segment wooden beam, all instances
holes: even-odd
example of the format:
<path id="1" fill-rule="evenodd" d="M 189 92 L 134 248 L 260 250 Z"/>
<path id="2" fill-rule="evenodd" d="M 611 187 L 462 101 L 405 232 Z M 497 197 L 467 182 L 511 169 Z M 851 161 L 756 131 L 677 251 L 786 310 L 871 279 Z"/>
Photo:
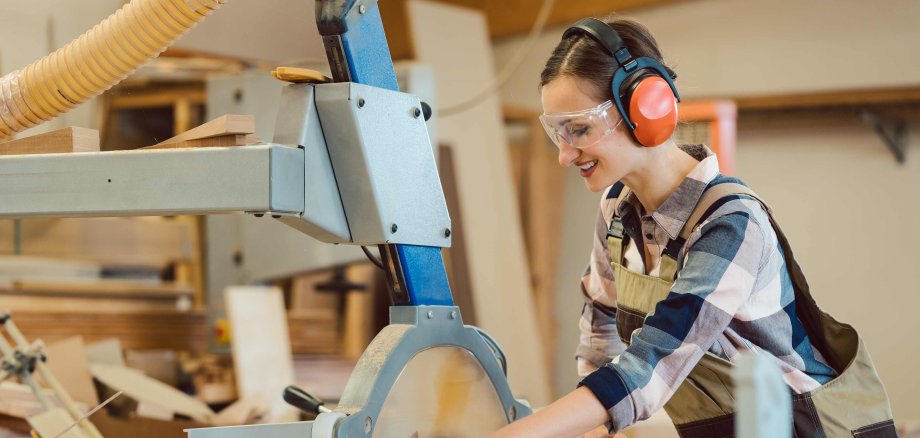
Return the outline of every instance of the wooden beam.
<path id="1" fill-rule="evenodd" d="M 542 2 L 531 0 L 437 0 L 441 2 L 481 10 L 485 12 L 487 16 L 490 36 L 494 39 L 522 34 L 530 31 L 537 17 Z M 592 16 L 601 18 L 611 13 L 676 3 L 688 0 L 557 0 L 553 6 L 547 23 L 547 27 L 569 24 L 587 16 Z"/>
<path id="2" fill-rule="evenodd" d="M 60 153 L 83 152 L 98 152 L 100 148 L 100 139 L 98 130 L 78 127 L 68 127 L 62 129 L 0 143 L 0 155 L 14 155 Z"/>
<path id="3" fill-rule="evenodd" d="M 831 91 L 823 92 L 736 97 L 732 98 L 740 111 L 757 110 L 775 110 L 780 109 L 834 107 L 872 105 L 920 103 L 920 85 L 909 87 Z"/>
<path id="4" fill-rule="evenodd" d="M 415 55 L 414 46 L 409 28 L 407 0 L 387 0 L 376 3 L 380 9 L 381 17 L 384 27 L 391 56 L 393 60 L 403 60 L 414 59 Z"/>

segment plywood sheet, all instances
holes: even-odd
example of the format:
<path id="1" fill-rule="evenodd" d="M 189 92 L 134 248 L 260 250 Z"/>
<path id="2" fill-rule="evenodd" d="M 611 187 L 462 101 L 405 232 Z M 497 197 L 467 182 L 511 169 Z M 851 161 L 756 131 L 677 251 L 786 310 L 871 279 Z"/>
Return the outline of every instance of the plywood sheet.
<path id="1" fill-rule="evenodd" d="M 89 344 L 86 348 L 85 351 L 90 363 L 124 367 L 126 364 L 121 343 L 119 339 L 115 338 L 109 338 Z"/>
<path id="2" fill-rule="evenodd" d="M 79 260 L 91 260 L 109 266 L 139 266 L 161 268 L 172 261 L 191 259 L 196 237 L 191 221 L 158 217 L 140 217 L 136 218 L 70 218 L 66 219 L 28 218 L 20 219 L 20 254 Z M 0 254 L 12 254 L 14 247 L 14 226 L 12 220 L 1 220 L 0 225 Z"/>
<path id="3" fill-rule="evenodd" d="M 242 398 L 261 396 L 268 402 L 269 408 L 267 419 L 272 422 L 295 421 L 299 416 L 298 411 L 283 401 L 281 395 L 285 387 L 294 383 L 293 361 L 285 309 L 281 290 L 273 287 L 237 286 L 228 288 L 225 292 L 225 301 L 232 334 L 232 349 L 238 392 Z"/>
<path id="4" fill-rule="evenodd" d="M 74 422 L 64 409 L 60 408 L 56 408 L 46 412 L 30 417 L 27 420 L 34 430 L 42 437 L 58 437 L 61 432 L 68 430 L 59 438 L 85 438 L 86 436 L 77 426 L 67 430 Z"/>
<path id="5" fill-rule="evenodd" d="M 518 213 L 498 95 L 491 95 L 469 110 L 440 118 L 439 137 L 435 141 L 453 146 L 463 229 L 471 276 L 471 288 L 478 324 L 498 340 L 508 357 L 510 383 L 515 394 L 527 398 L 535 407 L 549 403 L 549 379 L 543 359 L 543 341 L 540 337 L 536 319 L 521 225 Z M 493 55 L 485 18 L 480 12 L 423 0 L 411 0 L 408 7 L 417 60 L 431 66 L 435 71 L 441 108 L 457 104 L 477 95 L 495 79 Z"/>
<path id="6" fill-rule="evenodd" d="M 133 399 L 137 400 L 139 404 L 149 404 L 166 410 L 181 414 L 200 422 L 209 422 L 215 414 L 207 405 L 187 395 L 176 389 L 154 379 L 144 375 L 139 371 L 124 367 L 100 364 L 93 364 L 90 368 L 93 376 L 103 384 L 116 391 L 124 391 L 124 394 Z"/>
<path id="7" fill-rule="evenodd" d="M 89 363 L 82 337 L 75 336 L 56 342 L 47 346 L 44 351 L 47 357 L 46 366 L 61 384 L 73 400 L 85 403 L 90 406 L 98 405 L 99 401 L 89 368 Z"/>

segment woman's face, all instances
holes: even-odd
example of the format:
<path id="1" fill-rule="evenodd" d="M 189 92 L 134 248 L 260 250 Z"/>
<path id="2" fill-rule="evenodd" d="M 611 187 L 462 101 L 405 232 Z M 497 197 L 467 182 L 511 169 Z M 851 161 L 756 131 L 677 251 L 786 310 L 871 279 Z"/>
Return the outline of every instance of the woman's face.
<path id="1" fill-rule="evenodd" d="M 633 142 L 620 120 L 620 116 L 614 107 L 608 113 L 611 125 L 618 127 L 595 143 L 579 149 L 564 140 L 559 140 L 559 164 L 564 167 L 576 166 L 584 180 L 587 187 L 590 191 L 598 192 L 620 180 L 634 170 L 640 150 Z M 582 90 L 590 90 L 591 84 L 584 80 L 566 76 L 562 76 L 544 85 L 541 90 L 541 97 L 544 114 L 550 114 L 574 112 L 596 107 L 603 103 Z"/>

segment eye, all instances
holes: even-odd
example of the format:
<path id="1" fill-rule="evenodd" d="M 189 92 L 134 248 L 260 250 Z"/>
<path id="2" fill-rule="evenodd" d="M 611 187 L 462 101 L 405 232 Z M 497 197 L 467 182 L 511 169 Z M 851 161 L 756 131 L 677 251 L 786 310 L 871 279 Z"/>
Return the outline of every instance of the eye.
<path id="1" fill-rule="evenodd" d="M 567 131 L 571 136 L 580 137 L 587 135 L 590 129 L 589 125 L 579 124 L 570 124 L 565 127 Z"/>

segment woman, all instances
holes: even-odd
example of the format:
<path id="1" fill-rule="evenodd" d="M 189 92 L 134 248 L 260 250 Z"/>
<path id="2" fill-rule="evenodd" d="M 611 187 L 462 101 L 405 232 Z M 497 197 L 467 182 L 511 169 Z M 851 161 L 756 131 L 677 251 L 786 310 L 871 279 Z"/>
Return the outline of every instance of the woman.
<path id="1" fill-rule="evenodd" d="M 580 324 L 582 333 L 576 356 L 581 382 L 577 389 L 551 405 L 497 432 L 494 436 L 606 436 L 645 418 L 664 406 L 682 437 L 732 437 L 734 400 L 730 374 L 732 363 L 744 351 L 774 359 L 793 395 L 793 425 L 798 436 L 895 436 L 886 393 L 855 331 L 818 310 L 785 239 L 756 195 L 736 180 L 719 174 L 717 157 L 703 145 L 677 146 L 670 137 L 676 124 L 678 96 L 672 70 L 664 65 L 656 41 L 645 27 L 633 21 L 615 18 L 605 21 L 585 18 L 568 29 L 547 63 L 540 81 L 544 128 L 558 147 L 562 167 L 578 167 L 588 189 L 603 193 L 589 268 L 581 283 L 586 302 Z"/>

